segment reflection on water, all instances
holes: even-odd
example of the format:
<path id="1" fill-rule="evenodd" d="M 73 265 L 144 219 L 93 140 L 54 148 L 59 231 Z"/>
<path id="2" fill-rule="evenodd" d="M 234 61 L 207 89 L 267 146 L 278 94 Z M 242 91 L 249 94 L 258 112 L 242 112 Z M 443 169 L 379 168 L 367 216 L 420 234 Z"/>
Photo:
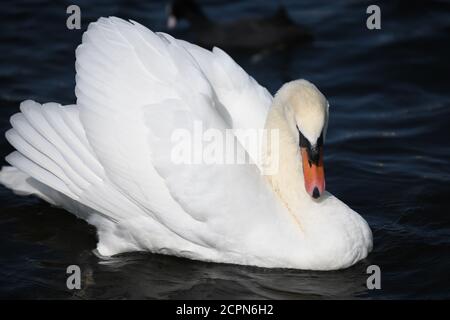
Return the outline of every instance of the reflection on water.
<path id="1" fill-rule="evenodd" d="M 61 210 L 55 209 L 34 199 L 19 197 L 0 187 L 0 298 L 198 298 L 287 298 L 291 299 L 360 298 L 449 298 L 450 238 L 450 221 L 448 200 L 450 175 L 449 156 L 450 94 L 448 90 L 450 15 L 449 5 L 442 1 L 381 1 L 382 31 L 368 31 L 365 27 L 365 10 L 371 2 L 288 1 L 284 2 L 292 19 L 311 28 L 315 41 L 309 45 L 254 52 L 230 51 L 237 62 L 273 93 L 286 81 L 302 77 L 315 83 L 330 100 L 330 121 L 325 149 L 327 189 L 364 216 L 374 233 L 374 251 L 366 260 L 349 269 L 332 272 L 317 272 L 259 268 L 205 263 L 146 253 L 130 253 L 104 260 L 94 254 L 96 239 L 95 230 L 84 222 Z M 0 132 L 8 130 L 8 117 L 17 112 L 20 101 L 31 98 L 41 102 L 55 101 L 65 104 L 74 103 L 74 51 L 81 39 L 82 31 L 68 31 L 65 27 L 65 6 L 44 0 L 17 3 L 8 0 L 2 7 L 0 19 L 4 22 L 0 36 L 0 48 L 3 53 L 0 66 Z M 165 30 L 164 1 L 80 1 L 83 28 L 100 16 L 115 15 L 136 20 L 156 30 Z M 277 5 L 261 1 L 204 1 L 208 14 L 216 19 L 226 16 L 236 18 L 249 13 L 271 14 Z M 75 292 L 66 290 L 66 266 L 78 264 L 82 271 L 82 290 Z M 366 266 L 378 264 L 382 272 L 382 291 L 369 291 L 366 287 Z M 13 151 L 4 138 L 0 140 L 1 157 Z"/>
<path id="2" fill-rule="evenodd" d="M 16 252 L 4 257 L 5 268 L 3 274 L 13 273 L 16 282 L 9 292 L 9 297 L 22 298 L 31 298 L 36 295 L 47 298 L 131 298 L 176 299 L 188 298 L 209 299 L 231 298 L 236 299 L 302 299 L 335 298 L 351 298 L 363 296 L 366 290 L 366 268 L 370 261 L 365 261 L 347 270 L 328 272 L 317 272 L 286 269 L 271 269 L 223 264 L 206 263 L 167 256 L 144 253 L 129 253 L 107 258 L 99 258 L 94 254 L 95 244 L 95 230 L 84 223 L 61 210 L 50 208 L 43 204 L 34 204 L 29 206 L 7 211 L 3 226 L 16 224 L 16 220 L 20 220 L 20 226 L 14 239 L 7 241 L 13 246 L 24 248 L 25 256 L 20 255 Z M 66 277 L 66 267 L 72 264 L 80 265 L 82 277 L 82 288 L 73 292 L 65 289 Z M 30 292 L 21 290 L 30 285 L 36 290 Z M 54 225 L 53 221 L 57 221 L 59 225 Z"/>

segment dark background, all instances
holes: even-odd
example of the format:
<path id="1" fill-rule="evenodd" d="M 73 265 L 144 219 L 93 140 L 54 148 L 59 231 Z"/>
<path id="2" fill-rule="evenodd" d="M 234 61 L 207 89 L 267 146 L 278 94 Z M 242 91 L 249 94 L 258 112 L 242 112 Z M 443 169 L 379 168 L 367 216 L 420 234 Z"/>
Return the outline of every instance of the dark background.
<path id="1" fill-rule="evenodd" d="M 327 189 L 361 214 L 371 226 L 374 236 L 374 250 L 367 259 L 346 270 L 327 272 L 269 269 L 205 263 L 151 254 L 129 253 L 106 260 L 95 257 L 96 235 L 93 227 L 69 214 L 30 197 L 20 197 L 0 186 L 0 298 L 191 298 L 195 299 L 224 298 L 328 299 L 332 298 L 437 299 L 450 298 L 450 187 L 449 145 L 450 119 L 449 65 L 450 49 L 450 6 L 448 1 L 283 1 L 293 21 L 309 26 L 316 40 L 310 45 L 289 47 L 272 51 L 230 52 L 234 59 L 251 75 L 273 93 L 285 82 L 297 78 L 305 78 L 315 83 L 330 101 L 330 120 L 326 144 Z M 9 117 L 16 112 L 21 101 L 28 99 L 44 102 L 74 103 L 74 52 L 89 22 L 110 15 L 133 19 L 154 30 L 165 31 L 165 1 L 2 1 L 0 8 L 0 133 L 9 129 Z M 281 1 L 198 1 L 213 20 L 232 21 L 244 16 L 271 15 Z M 69 291 L 66 287 L 66 266 L 76 264 L 82 268 L 82 290 Z M 379 4 L 382 14 L 382 30 L 369 31 L 366 27 L 366 7 L 371 4 Z M 366 287 L 366 267 L 376 263 L 382 271 L 382 290 L 369 291 Z M 82 30 L 68 30 L 66 8 L 71 4 L 79 4 L 82 15 Z M 1 159 L 13 150 L 1 135 L 0 154 Z M 176 33 L 181 37 L 188 33 L 182 29 Z"/>

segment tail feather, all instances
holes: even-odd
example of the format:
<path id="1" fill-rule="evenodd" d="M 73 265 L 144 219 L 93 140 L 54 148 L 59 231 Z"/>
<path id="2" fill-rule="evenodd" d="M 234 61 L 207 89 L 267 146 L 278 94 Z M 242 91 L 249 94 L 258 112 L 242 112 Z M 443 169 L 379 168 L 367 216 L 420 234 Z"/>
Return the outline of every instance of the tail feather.
<path id="1" fill-rule="evenodd" d="M 79 217 L 88 221 L 91 216 L 99 213 L 79 202 L 74 200 L 50 185 L 46 184 L 35 179 L 21 169 L 13 166 L 3 166 L 0 171 L 0 183 L 12 190 L 15 194 L 23 196 L 32 195 L 36 196 L 40 198 L 54 206 L 61 207 Z M 20 154 L 17 152 L 8 156 L 9 160 L 27 170 L 29 165 L 25 159 L 21 166 Z M 105 218 L 105 216 L 100 214 L 101 218 Z M 106 220 L 111 220 L 110 218 L 106 217 Z M 16 159 L 10 159 L 15 157 L 19 157 Z M 37 175 L 37 172 L 32 173 Z"/>

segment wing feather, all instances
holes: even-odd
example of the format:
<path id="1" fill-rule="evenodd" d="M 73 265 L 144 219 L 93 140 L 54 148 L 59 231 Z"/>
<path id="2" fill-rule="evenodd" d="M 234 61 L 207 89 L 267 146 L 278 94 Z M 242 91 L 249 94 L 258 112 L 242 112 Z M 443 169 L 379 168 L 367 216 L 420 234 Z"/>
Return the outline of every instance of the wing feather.
<path id="1" fill-rule="evenodd" d="M 213 129 L 225 135 L 228 129 L 262 129 L 271 99 L 271 95 L 219 48 L 211 52 L 172 38 L 164 34 L 156 34 L 135 22 L 128 22 L 114 17 L 100 19 L 89 26 L 76 53 L 76 106 L 63 106 L 53 103 L 41 105 L 30 100 L 21 104 L 21 113 L 11 118 L 13 129 L 7 134 L 8 140 L 18 149 L 7 158 L 8 162 L 29 176 L 31 181 L 21 175 L 19 183 L 23 190 L 35 190 L 37 194 L 76 213 L 84 212 L 87 220 L 98 227 L 100 239 L 99 250 L 106 255 L 129 250 L 145 249 L 207 260 L 224 260 L 246 241 L 242 238 L 263 231 L 254 226 L 254 212 L 259 212 L 258 221 L 274 220 L 274 211 L 282 210 L 254 164 L 176 164 L 172 157 L 174 143 L 173 132 L 179 129 L 195 135 L 197 123 L 202 125 L 201 131 Z M 238 152 L 249 152 L 237 133 L 230 137 Z M 202 151 L 194 150 L 193 157 L 201 155 Z M 239 225 L 227 223 L 239 220 Z M 6 172 L 2 175 L 10 179 L 10 175 Z"/>

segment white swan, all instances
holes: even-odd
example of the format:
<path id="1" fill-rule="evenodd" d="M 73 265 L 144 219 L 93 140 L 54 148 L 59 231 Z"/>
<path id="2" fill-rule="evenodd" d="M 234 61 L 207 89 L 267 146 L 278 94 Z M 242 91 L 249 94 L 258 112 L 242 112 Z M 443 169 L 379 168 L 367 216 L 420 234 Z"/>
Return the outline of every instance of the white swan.
<path id="1" fill-rule="evenodd" d="M 97 228 L 99 240 L 97 250 L 103 256 L 129 251 L 143 250 L 207 261 L 271 267 L 329 270 L 347 267 L 366 257 L 372 247 L 372 234 L 366 221 L 342 202 L 324 190 L 322 146 L 328 119 L 328 102 L 315 86 L 302 79 L 284 85 L 274 98 L 225 53 L 216 47 L 212 52 L 162 33 L 154 33 L 139 24 L 113 18 L 102 18 L 91 24 L 76 52 L 76 105 L 62 106 L 55 103 L 39 104 L 32 101 L 22 102 L 20 112 L 11 117 L 12 128 L 6 134 L 7 139 L 17 150 L 5 158 L 12 167 L 4 167 L 0 174 L 0 182 L 20 194 L 34 194 L 81 217 Z M 192 130 L 195 121 L 201 121 L 206 129 L 276 129 L 279 133 L 279 170 L 264 177 L 257 165 L 203 164 L 175 164 L 171 161 L 172 133 L 177 128 Z M 274 159 L 274 150 L 269 147 L 264 154 L 267 161 Z"/>

